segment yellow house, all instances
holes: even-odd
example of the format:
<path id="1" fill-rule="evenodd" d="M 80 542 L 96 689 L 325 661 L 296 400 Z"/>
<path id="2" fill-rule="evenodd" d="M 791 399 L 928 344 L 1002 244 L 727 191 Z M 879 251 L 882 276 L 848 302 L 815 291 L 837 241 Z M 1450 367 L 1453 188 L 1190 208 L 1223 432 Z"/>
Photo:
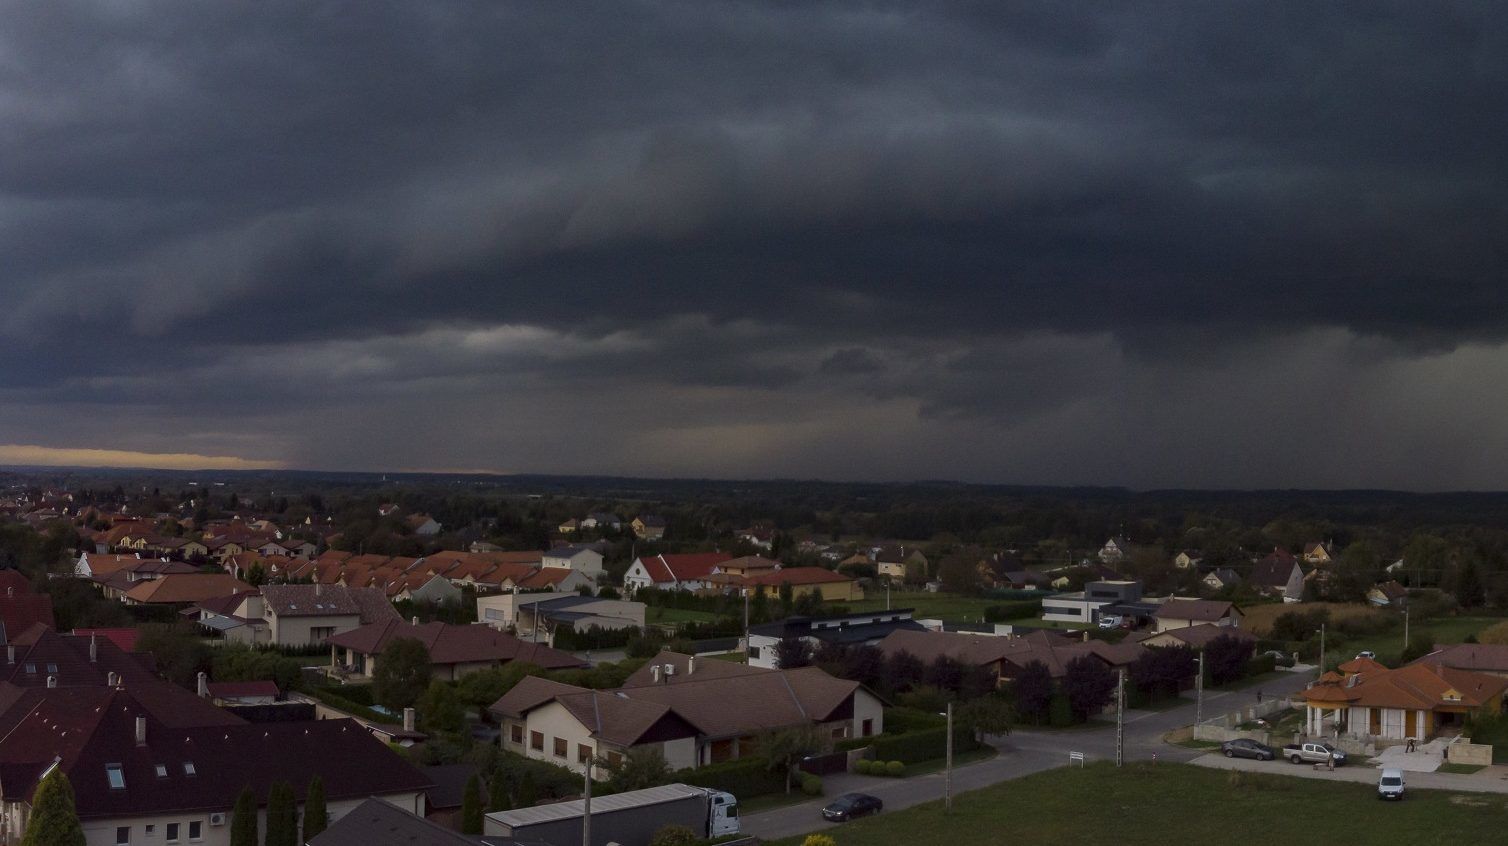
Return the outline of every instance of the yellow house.
<path id="1" fill-rule="evenodd" d="M 1327 673 L 1320 682 L 1299 694 L 1306 706 L 1306 731 L 1312 735 L 1342 734 L 1360 739 L 1427 739 L 1441 733 L 1454 733 L 1474 716 L 1500 714 L 1508 678 L 1420 663 L 1391 670 L 1365 657 L 1340 665 L 1340 673 Z"/>
<path id="2" fill-rule="evenodd" d="M 795 597 L 800 597 L 813 592 L 826 601 L 857 601 L 863 599 L 863 592 L 857 581 L 839 573 L 819 567 L 789 567 L 745 578 L 746 583 L 756 591 L 762 586 L 768 593 L 777 592 L 782 585 L 789 584 Z"/>

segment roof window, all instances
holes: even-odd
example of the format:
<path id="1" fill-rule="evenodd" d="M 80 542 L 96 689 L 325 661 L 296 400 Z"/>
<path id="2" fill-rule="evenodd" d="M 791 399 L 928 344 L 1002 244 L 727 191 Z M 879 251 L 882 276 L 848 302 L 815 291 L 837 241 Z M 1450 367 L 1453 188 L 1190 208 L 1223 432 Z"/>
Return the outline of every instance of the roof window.
<path id="1" fill-rule="evenodd" d="M 182 765 L 185 776 L 192 777 L 197 775 L 196 769 L 194 763 L 191 761 L 184 761 Z"/>
<path id="2" fill-rule="evenodd" d="M 158 778 L 166 778 L 168 773 L 167 766 L 164 764 L 155 764 L 155 773 Z"/>
<path id="3" fill-rule="evenodd" d="M 111 790 L 121 790 L 125 789 L 125 780 L 122 765 L 117 763 L 106 764 L 106 773 L 109 784 Z"/>

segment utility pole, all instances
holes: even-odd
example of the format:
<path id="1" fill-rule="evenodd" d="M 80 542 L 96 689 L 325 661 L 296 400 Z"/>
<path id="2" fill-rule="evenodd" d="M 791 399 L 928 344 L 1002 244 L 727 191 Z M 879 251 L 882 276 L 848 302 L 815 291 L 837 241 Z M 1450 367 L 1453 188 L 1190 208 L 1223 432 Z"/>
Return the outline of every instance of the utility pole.
<path id="1" fill-rule="evenodd" d="M 1205 652 L 1201 649 L 1198 655 L 1198 673 L 1196 677 L 1196 711 L 1195 730 L 1202 721 L 1202 707 L 1205 667 Z"/>
<path id="2" fill-rule="evenodd" d="M 584 800 L 582 824 L 582 846 L 591 846 L 590 825 L 591 816 L 592 766 L 593 762 L 589 759 L 586 763 L 586 773 L 584 781 Z"/>
<path id="3" fill-rule="evenodd" d="M 1120 668 L 1117 673 L 1118 679 L 1116 694 L 1116 734 L 1115 765 L 1118 769 L 1123 765 L 1124 757 L 1124 707 L 1125 701 L 1124 692 L 1126 676 L 1125 668 Z"/>
<path id="4" fill-rule="evenodd" d="M 1321 635 L 1321 640 L 1319 660 L 1319 675 L 1323 675 L 1325 671 L 1325 644 L 1326 624 L 1322 623 L 1319 631 Z"/>
<path id="5" fill-rule="evenodd" d="M 951 772 L 953 757 L 953 719 L 954 703 L 950 701 L 947 705 L 947 724 L 946 753 L 944 775 L 944 791 L 945 811 L 951 812 Z"/>
<path id="6" fill-rule="evenodd" d="M 742 590 L 744 603 L 744 640 L 745 664 L 751 663 L 750 642 L 750 608 L 749 589 L 746 588 Z"/>
<path id="7" fill-rule="evenodd" d="M 886 603 L 885 607 L 888 612 L 891 608 L 890 584 L 888 578 L 887 578 L 885 586 L 886 592 Z"/>
<path id="8" fill-rule="evenodd" d="M 1407 608 L 1405 608 L 1405 626 L 1404 641 L 1403 645 L 1405 650 L 1407 650 L 1409 643 L 1409 612 Z"/>

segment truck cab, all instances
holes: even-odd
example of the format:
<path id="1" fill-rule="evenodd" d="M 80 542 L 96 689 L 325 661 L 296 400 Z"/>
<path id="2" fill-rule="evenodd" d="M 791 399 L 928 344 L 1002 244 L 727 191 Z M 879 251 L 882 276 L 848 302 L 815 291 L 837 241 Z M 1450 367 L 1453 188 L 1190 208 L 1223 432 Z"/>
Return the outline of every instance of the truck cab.
<path id="1" fill-rule="evenodd" d="M 713 839 L 721 836 L 740 833 L 740 823 L 736 797 L 729 793 L 718 791 L 712 791 L 709 797 L 708 839 Z"/>

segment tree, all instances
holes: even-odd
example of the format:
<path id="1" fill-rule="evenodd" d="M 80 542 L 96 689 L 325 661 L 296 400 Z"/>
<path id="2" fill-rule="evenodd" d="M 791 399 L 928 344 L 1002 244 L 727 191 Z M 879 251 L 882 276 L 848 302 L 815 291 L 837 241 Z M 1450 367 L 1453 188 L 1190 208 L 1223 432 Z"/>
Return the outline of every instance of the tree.
<path id="1" fill-rule="evenodd" d="M 1428 654 L 1434 650 L 1433 638 L 1426 632 L 1415 631 L 1411 636 L 1401 656 L 1402 663 L 1406 664 L 1416 660 Z"/>
<path id="2" fill-rule="evenodd" d="M 1152 699 L 1177 696 L 1185 680 L 1192 679 L 1197 673 L 1197 657 L 1195 651 L 1186 645 L 1168 647 L 1150 647 L 1128 669 L 1128 679 L 1136 689 Z"/>
<path id="3" fill-rule="evenodd" d="M 1485 593 L 1475 560 L 1468 559 L 1461 565 L 1456 584 L 1456 591 L 1457 600 L 1463 608 L 1472 608 L 1479 607 L 1484 603 Z"/>
<path id="4" fill-rule="evenodd" d="M 417 703 L 417 709 L 425 731 L 430 732 L 459 732 L 464 726 L 464 710 L 463 705 L 454 687 L 447 683 L 436 679 L 431 682 Z"/>
<path id="5" fill-rule="evenodd" d="M 248 785 L 239 795 L 233 809 L 230 833 L 230 846 L 260 846 L 258 815 L 258 803 L 254 791 Z"/>
<path id="6" fill-rule="evenodd" d="M 812 663 L 814 652 L 813 646 L 805 638 L 795 637 L 786 637 L 777 642 L 775 647 L 776 657 L 776 664 L 779 669 L 791 669 L 808 666 Z"/>
<path id="7" fill-rule="evenodd" d="M 246 583 L 254 587 L 265 585 L 268 579 L 268 575 L 261 562 L 255 562 L 248 570 L 245 579 Z"/>
<path id="8" fill-rule="evenodd" d="M 621 757 L 616 765 L 610 767 L 611 771 L 610 783 L 615 792 L 643 789 L 668 783 L 671 770 L 661 751 L 652 747 L 633 748 L 625 755 Z"/>
<path id="9" fill-rule="evenodd" d="M 519 661 L 512 661 L 500 668 L 491 668 L 466 674 L 457 684 L 456 693 L 465 705 L 476 708 L 485 716 L 488 708 L 527 676 L 545 676 L 545 670 L 537 665 Z"/>
<path id="10" fill-rule="evenodd" d="M 196 686 L 198 672 L 208 672 L 211 668 L 213 654 L 193 626 L 185 624 L 155 623 L 141 626 L 136 651 L 151 654 L 155 660 L 158 671 L 166 678 L 181 686 L 192 688 Z"/>
<path id="11" fill-rule="evenodd" d="M 763 757 L 770 770 L 784 773 L 786 794 L 791 792 L 791 771 L 801 759 L 821 749 L 823 741 L 814 726 L 802 725 L 774 731 L 763 735 L 756 744 L 757 753 Z"/>
<path id="12" fill-rule="evenodd" d="M 1244 640 L 1231 635 L 1220 635 L 1207 643 L 1205 647 L 1205 665 L 1210 681 L 1217 686 L 1242 678 L 1246 674 L 1247 666 L 1255 651 L 1255 642 L 1251 640 Z"/>
<path id="13" fill-rule="evenodd" d="M 964 549 L 953 552 L 942 559 L 938 566 L 938 576 L 945 591 L 965 595 L 978 593 L 979 581 L 976 566 L 982 555 L 976 550 Z"/>
<path id="14" fill-rule="evenodd" d="M 925 664 L 918 656 L 905 650 L 901 650 L 887 657 L 885 672 L 888 687 L 892 690 L 901 691 L 906 690 L 921 683 L 925 674 Z"/>
<path id="15" fill-rule="evenodd" d="M 1049 708 L 1053 695 L 1053 683 L 1049 668 L 1040 661 L 1032 660 L 1011 683 L 1011 691 L 1015 700 L 1016 713 L 1039 724 L 1047 718 Z"/>
<path id="16" fill-rule="evenodd" d="M 512 809 L 512 802 L 509 794 L 507 779 L 501 767 L 493 770 L 488 782 L 488 811 L 493 812 Z"/>
<path id="17" fill-rule="evenodd" d="M 1117 675 L 1098 659 L 1086 655 L 1071 661 L 1066 665 L 1061 687 L 1076 721 L 1082 721 L 1111 702 L 1117 685 Z"/>
<path id="18" fill-rule="evenodd" d="M 325 791 L 322 779 L 319 775 L 314 775 L 310 780 L 307 790 L 303 820 L 302 842 L 306 843 L 318 834 L 324 831 L 328 825 L 328 814 L 325 795 Z"/>
<path id="19" fill-rule="evenodd" d="M 518 805 L 526 808 L 537 804 L 539 799 L 537 786 L 532 772 L 526 771 L 520 780 L 519 785 Z"/>
<path id="20" fill-rule="evenodd" d="M 781 611 L 783 616 L 788 616 L 794 611 L 794 588 L 790 582 L 782 582 L 779 587 L 778 592 Z"/>
<path id="21" fill-rule="evenodd" d="M 463 834 L 479 835 L 483 833 L 483 813 L 480 777 L 474 773 L 467 781 L 463 793 L 461 815 L 461 830 Z"/>
<path id="22" fill-rule="evenodd" d="M 33 796 L 31 814 L 21 841 L 21 846 L 85 846 L 86 841 L 76 809 L 75 794 L 68 779 L 60 768 L 55 767 L 40 783 Z"/>
<path id="23" fill-rule="evenodd" d="M 422 642 L 412 638 L 399 638 L 390 642 L 382 651 L 373 674 L 373 696 L 377 703 L 393 711 L 399 711 L 413 705 L 429 686 L 431 675 L 430 655 Z"/>
<path id="24" fill-rule="evenodd" d="M 266 814 L 267 821 L 264 846 L 297 846 L 298 842 L 296 795 L 288 782 L 275 782 L 270 789 Z"/>
<path id="25" fill-rule="evenodd" d="M 962 665 L 958 660 L 950 656 L 940 654 L 927 666 L 924 677 L 925 683 L 937 688 L 942 691 L 955 692 L 959 689 L 963 676 Z"/>
<path id="26" fill-rule="evenodd" d="M 1004 735 L 1009 733 L 1014 721 L 1014 711 L 1009 701 L 1000 695 L 985 695 L 966 701 L 959 706 L 956 716 L 959 723 L 973 731 L 977 739 L 982 740 L 985 735 Z"/>

